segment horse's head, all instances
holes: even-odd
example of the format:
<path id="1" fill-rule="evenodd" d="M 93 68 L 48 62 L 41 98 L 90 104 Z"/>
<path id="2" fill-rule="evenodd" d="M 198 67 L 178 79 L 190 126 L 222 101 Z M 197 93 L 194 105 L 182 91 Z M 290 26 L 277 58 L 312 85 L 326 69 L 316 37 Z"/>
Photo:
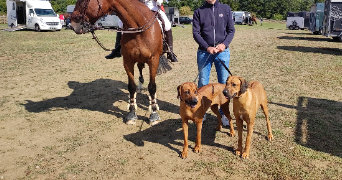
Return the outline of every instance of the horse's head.
<path id="1" fill-rule="evenodd" d="M 83 34 L 88 32 L 91 31 L 94 24 L 98 19 L 104 15 L 109 12 L 109 7 L 107 1 L 103 0 L 78 0 L 75 7 L 73 12 L 71 15 L 71 26 L 75 33 L 78 34 Z"/>

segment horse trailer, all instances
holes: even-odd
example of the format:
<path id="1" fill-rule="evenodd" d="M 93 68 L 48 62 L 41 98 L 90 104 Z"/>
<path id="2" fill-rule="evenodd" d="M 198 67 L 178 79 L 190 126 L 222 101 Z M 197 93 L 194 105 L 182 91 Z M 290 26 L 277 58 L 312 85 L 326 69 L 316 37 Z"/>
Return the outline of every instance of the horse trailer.
<path id="1" fill-rule="evenodd" d="M 52 7 L 50 2 L 45 0 L 6 0 L 7 9 L 8 25 L 10 28 L 6 31 L 14 31 L 22 29 L 31 29 L 36 31 L 45 30 L 51 30 L 53 31 L 62 29 L 62 25 L 59 18 L 58 14 L 55 13 Z"/>
<path id="2" fill-rule="evenodd" d="M 286 27 L 290 29 L 291 30 L 297 30 L 299 29 L 304 30 L 304 29 L 309 27 L 309 12 L 303 11 L 299 11 L 301 12 L 287 12 L 287 20 Z"/>
<path id="3" fill-rule="evenodd" d="M 248 20 L 249 20 L 250 15 L 251 17 L 251 13 L 247 11 L 235 11 L 231 14 L 233 15 L 233 19 L 235 23 L 235 24 L 239 24 L 241 25 L 245 24 L 249 24 Z"/>
<path id="4" fill-rule="evenodd" d="M 334 40 L 342 42 L 342 0 L 326 0 L 325 3 L 324 11 L 323 30 L 323 35 L 327 37 L 329 37 L 331 36 Z"/>
<path id="5" fill-rule="evenodd" d="M 324 3 L 316 3 L 311 6 L 310 13 L 310 18 L 309 20 L 310 24 L 308 30 L 310 31 L 314 34 L 323 34 L 323 27 L 324 9 Z"/>

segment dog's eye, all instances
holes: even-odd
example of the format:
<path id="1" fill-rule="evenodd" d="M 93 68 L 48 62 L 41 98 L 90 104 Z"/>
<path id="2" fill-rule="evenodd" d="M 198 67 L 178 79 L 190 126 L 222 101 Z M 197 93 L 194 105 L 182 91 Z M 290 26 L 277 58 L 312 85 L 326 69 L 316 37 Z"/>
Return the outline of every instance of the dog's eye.
<path id="1" fill-rule="evenodd" d="M 194 93 L 197 94 L 197 90 L 196 89 Z"/>
<path id="2" fill-rule="evenodd" d="M 189 94 L 190 94 L 190 90 L 189 90 L 184 93 Z"/>
<path id="3" fill-rule="evenodd" d="M 234 87 L 237 85 L 234 83 L 231 85 Z"/>

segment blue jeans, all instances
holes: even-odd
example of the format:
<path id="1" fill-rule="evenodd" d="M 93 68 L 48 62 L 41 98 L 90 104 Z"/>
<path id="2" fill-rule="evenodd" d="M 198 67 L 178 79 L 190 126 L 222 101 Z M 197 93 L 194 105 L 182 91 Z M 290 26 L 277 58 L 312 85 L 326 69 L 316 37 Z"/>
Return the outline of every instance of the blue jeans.
<path id="1" fill-rule="evenodd" d="M 200 50 L 197 51 L 197 58 L 198 70 L 201 72 L 199 73 L 198 88 L 199 88 L 209 83 L 209 79 L 212 66 L 214 62 L 215 66 L 217 74 L 218 82 L 222 84 L 225 84 L 227 79 L 229 75 L 228 71 L 223 66 L 218 58 L 220 58 L 229 69 L 230 53 L 229 47 L 222 52 L 213 55 L 206 51 Z"/>

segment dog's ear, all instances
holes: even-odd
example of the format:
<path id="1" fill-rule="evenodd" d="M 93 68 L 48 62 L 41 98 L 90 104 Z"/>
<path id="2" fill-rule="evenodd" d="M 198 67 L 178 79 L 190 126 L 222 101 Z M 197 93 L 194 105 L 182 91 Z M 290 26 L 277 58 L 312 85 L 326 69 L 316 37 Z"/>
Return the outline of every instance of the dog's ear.
<path id="1" fill-rule="evenodd" d="M 177 94 L 177 99 L 179 99 L 181 95 L 181 86 L 183 85 L 179 85 L 177 88 L 178 96 Z"/>
<path id="2" fill-rule="evenodd" d="M 240 83 L 241 81 L 240 90 L 240 94 L 242 94 L 246 92 L 248 88 L 248 82 L 246 81 L 241 77 L 239 77 Z"/>

